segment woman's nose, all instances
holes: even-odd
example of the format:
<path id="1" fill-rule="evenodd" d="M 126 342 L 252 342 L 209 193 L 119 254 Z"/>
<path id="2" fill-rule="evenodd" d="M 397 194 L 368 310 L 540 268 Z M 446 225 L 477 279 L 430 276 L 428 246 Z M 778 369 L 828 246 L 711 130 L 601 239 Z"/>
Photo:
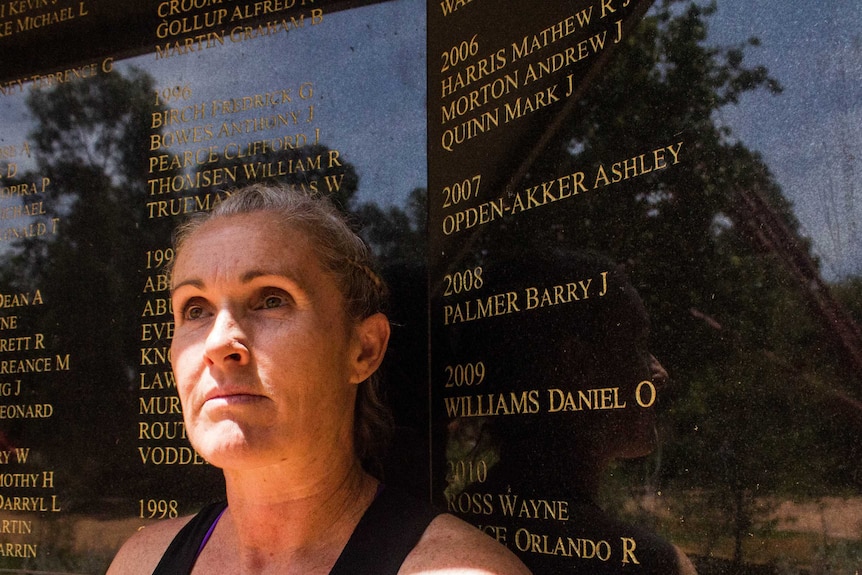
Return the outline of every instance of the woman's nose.
<path id="1" fill-rule="evenodd" d="M 219 310 L 215 317 L 206 341 L 205 352 L 207 362 L 214 365 L 244 365 L 248 362 L 250 354 L 246 335 L 235 315 L 228 310 Z"/>

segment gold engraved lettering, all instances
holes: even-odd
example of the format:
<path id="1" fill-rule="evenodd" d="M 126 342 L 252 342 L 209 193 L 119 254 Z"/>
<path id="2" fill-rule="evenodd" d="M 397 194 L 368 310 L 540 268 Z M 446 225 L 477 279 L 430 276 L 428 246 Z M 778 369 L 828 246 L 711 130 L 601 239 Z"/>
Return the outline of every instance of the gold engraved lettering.
<path id="1" fill-rule="evenodd" d="M 5 520 L 0 521 L 0 534 L 32 534 L 32 521 L 28 520 Z"/>
<path id="2" fill-rule="evenodd" d="M 516 61 L 532 54 L 575 33 L 579 29 L 589 25 L 592 14 L 592 5 L 576 14 L 559 21 L 538 33 L 524 36 L 519 42 L 515 42 L 511 44 L 512 61 Z"/>
<path id="3" fill-rule="evenodd" d="M 518 305 L 518 293 L 510 291 L 496 294 L 486 297 L 455 304 L 448 304 L 444 306 L 444 325 L 450 325 L 514 313 L 521 311 Z"/>
<path id="4" fill-rule="evenodd" d="M 25 336 L 5 338 L 0 338 L 0 353 L 5 352 L 30 351 L 30 350 L 45 349 L 44 340 L 44 334 L 36 334 L 33 336 Z"/>
<path id="5" fill-rule="evenodd" d="M 15 448 L 11 450 L 0 451 L 0 464 L 6 465 L 7 464 L 26 464 L 30 453 L 30 448 Z M 14 453 L 14 458 L 12 457 Z"/>
<path id="6" fill-rule="evenodd" d="M 155 415 L 178 414 L 182 414 L 179 397 L 175 395 L 169 396 L 152 396 L 145 399 L 139 397 L 139 415 Z"/>
<path id="7" fill-rule="evenodd" d="M 474 0 L 441 0 L 440 5 L 443 16 L 446 17 L 450 15 L 457 10 L 464 7 L 468 4 Z"/>
<path id="8" fill-rule="evenodd" d="M 459 417 L 474 417 L 531 414 L 540 413 L 539 390 L 524 390 L 526 391 L 495 394 L 494 393 L 471 396 L 457 396 L 444 398 L 447 415 L 452 418 Z"/>
<path id="9" fill-rule="evenodd" d="M 155 317 L 167 315 L 172 315 L 173 311 L 170 298 L 157 298 L 146 302 L 142 315 L 142 317 Z"/>
<path id="10" fill-rule="evenodd" d="M 19 378 L 14 381 L 0 382 L 0 397 L 16 397 L 20 396 L 21 390 L 21 381 Z"/>
<path id="11" fill-rule="evenodd" d="M 57 85 L 72 82 L 71 81 L 91 78 L 99 74 L 100 67 L 100 63 L 91 63 L 80 67 L 67 69 L 56 73 L 41 75 L 33 75 L 30 79 L 34 88 L 48 88 Z"/>
<path id="12" fill-rule="evenodd" d="M 472 493 L 462 492 L 456 495 L 447 493 L 447 511 L 454 513 L 480 515 L 490 515 L 494 513 L 493 501 L 494 503 L 493 495 L 489 493 Z"/>
<path id="13" fill-rule="evenodd" d="M 484 106 L 493 101 L 498 100 L 518 89 L 520 84 L 518 70 L 486 83 L 466 94 L 454 99 L 447 105 L 442 107 L 442 124 L 446 124 Z M 460 143 L 453 135 L 448 138 L 444 132 L 443 143 L 444 149 L 450 150 L 454 143 Z"/>
<path id="14" fill-rule="evenodd" d="M 156 59 L 162 59 L 199 52 L 205 49 L 215 48 L 224 45 L 224 36 L 223 32 L 208 32 L 192 37 L 185 38 L 181 41 L 177 40 L 172 43 L 161 44 L 156 46 Z"/>
<path id="15" fill-rule="evenodd" d="M 205 465 L 206 461 L 195 451 L 189 447 L 174 447 L 170 446 L 166 447 L 159 446 L 153 447 L 148 446 L 146 447 L 137 447 L 143 464 L 155 465 L 159 466 L 164 465 Z"/>
<path id="16" fill-rule="evenodd" d="M 169 284 L 169 278 L 167 274 L 158 274 L 155 276 L 148 276 L 146 283 L 142 293 L 155 293 L 168 291 L 170 287 Z M 171 333 L 168 337 L 172 337 L 172 328 Z M 158 337 L 162 337 L 159 334 Z"/>
<path id="17" fill-rule="evenodd" d="M 157 441 L 164 440 L 185 440 L 187 437 L 183 421 L 161 421 L 149 422 L 139 421 L 139 440 L 153 440 Z"/>
<path id="18" fill-rule="evenodd" d="M 448 235 L 480 225 L 484 225 L 497 219 L 502 218 L 506 209 L 503 202 L 503 198 L 497 198 L 497 199 L 482 203 L 475 207 L 465 209 L 446 216 L 443 221 L 443 231 L 444 235 Z"/>
<path id="19" fill-rule="evenodd" d="M 44 177 L 41 180 L 13 185 L 0 187 L 0 198 L 5 198 L 25 196 L 44 193 L 51 182 L 50 178 Z"/>
<path id="20" fill-rule="evenodd" d="M 140 373 L 140 380 L 139 389 L 144 390 L 151 390 L 174 389 L 176 386 L 174 375 L 171 370 L 156 373 L 149 376 L 144 373 Z"/>
<path id="21" fill-rule="evenodd" d="M 612 549 L 609 541 L 566 537 L 533 533 L 525 528 L 519 528 L 516 532 L 514 538 L 514 544 L 519 551 L 545 555 L 552 555 L 572 558 L 596 560 L 606 562 L 610 560 L 612 555 Z"/>
<path id="22" fill-rule="evenodd" d="M 588 278 L 584 280 L 578 280 L 545 288 L 530 287 L 525 289 L 525 309 L 529 310 L 574 302 L 589 299 L 591 294 L 591 286 L 593 295 L 603 297 L 607 292 L 607 272 L 600 273 L 601 284 L 593 288 L 593 278 Z"/>
<path id="23" fill-rule="evenodd" d="M 40 221 L 18 227 L 10 227 L 0 230 L 0 241 L 12 241 L 17 239 L 39 237 L 58 233 L 59 218 L 50 218 L 47 223 Z"/>
<path id="24" fill-rule="evenodd" d="M 500 49 L 495 53 L 467 66 L 464 70 L 448 76 L 441 80 L 441 97 L 445 98 L 460 90 L 477 82 L 488 76 L 493 74 L 505 67 L 507 64 L 506 49 Z"/>
<path id="25" fill-rule="evenodd" d="M 170 321 L 171 322 L 145 323 L 142 324 L 142 330 L 141 341 L 166 340 L 172 339 L 174 331 L 174 322 Z"/>
<path id="26" fill-rule="evenodd" d="M 576 172 L 555 179 L 546 181 L 517 193 L 514 198 L 511 208 L 511 214 L 516 214 L 533 208 L 542 206 L 568 198 L 581 192 L 586 192 L 588 188 L 584 187 L 584 172 Z"/>
<path id="27" fill-rule="evenodd" d="M 18 204 L 11 206 L 0 208 L 0 220 L 15 219 L 25 217 L 45 216 L 47 214 L 42 201 L 37 201 L 24 204 Z"/>
<path id="28" fill-rule="evenodd" d="M 147 180 L 148 191 L 149 195 L 158 195 L 172 193 L 177 193 L 187 190 L 191 190 L 216 186 L 233 186 L 237 180 L 237 167 L 222 167 L 220 168 L 208 169 L 197 171 L 192 174 L 187 174 L 151 179 Z"/>
<path id="29" fill-rule="evenodd" d="M 507 528 L 502 526 L 484 525 L 477 525 L 479 530 L 491 536 L 500 543 L 504 545 L 508 544 L 507 543 Z"/>
<path id="30" fill-rule="evenodd" d="M 149 173 L 160 172 L 170 170 L 178 170 L 184 168 L 201 166 L 219 162 L 219 154 L 217 146 L 210 146 L 191 150 L 184 151 L 180 154 L 164 154 L 151 156 L 149 160 Z"/>
<path id="31" fill-rule="evenodd" d="M 225 199 L 230 196 L 231 192 L 216 192 L 165 200 L 151 201 L 146 203 L 149 219 L 153 219 L 165 217 L 173 217 L 185 215 L 197 212 L 202 212 L 209 211 Z M 145 316 L 148 314 L 145 309 Z"/>
<path id="32" fill-rule="evenodd" d="M 33 16 L 26 16 L 16 19 L 15 33 L 23 33 L 58 24 L 72 20 L 79 16 L 86 16 L 87 13 L 84 2 L 80 2 L 77 10 L 73 7 L 68 7 L 53 11 Z"/>
<path id="33" fill-rule="evenodd" d="M 557 92 L 558 85 L 554 85 L 537 92 L 528 97 L 518 97 L 513 106 L 505 102 L 505 115 L 504 122 L 508 123 L 525 115 L 530 114 L 560 101 L 560 96 Z"/>
<path id="34" fill-rule="evenodd" d="M 581 390 L 575 392 L 553 388 L 548 390 L 548 412 L 553 413 L 569 411 L 622 409 L 626 407 L 626 402 L 620 400 L 618 387 L 604 388 Z"/>
<path id="35" fill-rule="evenodd" d="M 237 6 L 232 13 L 231 20 L 242 20 L 289 10 L 295 7 L 302 7 L 308 4 L 313 4 L 315 0 L 299 0 L 299 4 L 296 0 L 264 0 L 241 6 Z"/>
<path id="36" fill-rule="evenodd" d="M 56 496 L 45 497 L 41 496 L 36 497 L 14 496 L 4 496 L 0 493 L 0 510 L 7 511 L 40 512 L 58 512 L 62 510 Z"/>
<path id="37" fill-rule="evenodd" d="M 169 20 L 167 19 L 161 21 L 156 28 L 156 37 L 160 40 L 175 36 L 186 35 L 203 30 L 217 27 L 226 22 L 228 11 L 226 8 L 189 16 L 184 16 Z"/>
<path id="38" fill-rule="evenodd" d="M 57 370 L 69 371 L 69 358 L 68 354 L 64 356 L 30 358 L 22 359 L 0 360 L 0 375 L 9 375 L 29 373 L 45 373 Z M 55 365 L 54 360 L 59 362 Z"/>
<path id="39" fill-rule="evenodd" d="M 170 346 L 161 346 L 159 347 L 147 347 L 141 348 L 141 356 L 140 365 L 144 366 L 157 365 L 164 365 L 170 363 Z"/>
<path id="40" fill-rule="evenodd" d="M 521 498 L 516 494 L 507 493 L 498 495 L 501 511 L 505 516 L 530 519 L 536 519 L 562 521 L 568 521 L 570 517 L 568 501 L 562 500 L 528 499 Z"/>
<path id="41" fill-rule="evenodd" d="M 0 557 L 21 558 L 36 558 L 37 556 L 38 545 L 36 544 L 0 542 Z"/>
<path id="42" fill-rule="evenodd" d="M 275 139 L 254 141 L 241 145 L 234 143 L 230 143 L 225 146 L 223 152 L 224 158 L 228 160 L 250 158 L 262 154 L 294 149 L 303 145 L 302 140 L 296 139 L 292 136 L 288 136 Z M 341 163 L 338 158 L 339 152 L 336 150 L 330 150 L 328 160 L 328 168 L 332 168 L 336 165 L 341 167 Z M 307 142 L 307 138 L 303 142 Z"/>
<path id="43" fill-rule="evenodd" d="M 161 111 L 151 113 L 151 123 L 150 128 L 155 130 L 163 127 L 168 126 L 202 120 L 206 118 L 206 114 L 207 108 L 205 103 L 201 103 L 191 105 L 178 109 L 173 108 Z"/>
<path id="44" fill-rule="evenodd" d="M 41 485 L 39 473 L 0 473 L 0 487 L 7 488 L 39 488 Z"/>
<path id="45" fill-rule="evenodd" d="M 46 419 L 52 417 L 54 412 L 53 404 L 36 404 L 0 405 L 0 419 Z"/>
<path id="46" fill-rule="evenodd" d="M 602 163 L 598 168 L 593 189 L 627 180 L 656 171 L 663 170 L 680 162 L 679 156 L 683 141 L 674 144 L 632 157 L 625 160 L 612 163 L 608 169 Z M 670 153 L 670 158 L 666 153 Z"/>
<path id="47" fill-rule="evenodd" d="M 624 564 L 632 563 L 636 564 L 640 564 L 640 562 L 636 557 L 634 553 L 636 549 L 636 543 L 635 539 L 628 537 L 621 537 L 622 551 L 623 558 L 621 562 Z"/>

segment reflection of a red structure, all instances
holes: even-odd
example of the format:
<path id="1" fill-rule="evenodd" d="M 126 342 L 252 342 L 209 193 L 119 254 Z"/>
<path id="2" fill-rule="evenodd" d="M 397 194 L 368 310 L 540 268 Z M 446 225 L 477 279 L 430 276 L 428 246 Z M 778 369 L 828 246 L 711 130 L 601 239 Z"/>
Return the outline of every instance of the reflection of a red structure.
<path id="1" fill-rule="evenodd" d="M 853 373 L 862 374 L 862 331 L 843 306 L 833 297 L 829 288 L 821 277 L 817 266 L 798 236 L 776 212 L 769 204 L 760 190 L 748 188 L 736 190 L 741 209 L 736 210 L 734 220 L 745 228 L 751 238 L 763 249 L 779 257 L 787 270 L 792 274 L 817 313 L 823 320 L 843 351 Z"/>
<path id="2" fill-rule="evenodd" d="M 0 451 L 10 451 L 15 448 L 12 443 L 1 430 L 0 433 Z"/>

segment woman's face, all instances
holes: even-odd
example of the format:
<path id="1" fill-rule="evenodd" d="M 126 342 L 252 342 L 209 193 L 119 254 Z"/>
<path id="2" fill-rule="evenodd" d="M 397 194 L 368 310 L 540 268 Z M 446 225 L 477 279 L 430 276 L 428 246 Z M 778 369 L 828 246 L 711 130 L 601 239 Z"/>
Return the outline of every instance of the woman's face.
<path id="1" fill-rule="evenodd" d="M 355 365 L 362 346 L 354 323 L 345 315 L 343 298 L 332 275 L 321 267 L 308 238 L 297 229 L 280 225 L 273 216 L 261 212 L 219 218 L 205 223 L 188 238 L 176 256 L 172 280 L 172 297 L 175 325 L 171 354 L 187 432 L 195 449 L 212 464 L 224 468 L 259 466 L 282 461 L 298 462 L 297 457 L 320 457 L 328 449 L 351 447 L 356 384 L 368 376 Z"/>

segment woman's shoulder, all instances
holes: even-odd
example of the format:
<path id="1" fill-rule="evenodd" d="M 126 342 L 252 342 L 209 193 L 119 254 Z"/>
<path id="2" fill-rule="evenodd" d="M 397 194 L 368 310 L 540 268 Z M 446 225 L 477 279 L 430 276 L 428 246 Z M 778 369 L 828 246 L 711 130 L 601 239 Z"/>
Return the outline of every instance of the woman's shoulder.
<path id="1" fill-rule="evenodd" d="M 115 557 L 107 571 L 107 575 L 151 575 L 170 543 L 182 528 L 193 516 L 163 520 L 141 528 L 126 541 Z"/>
<path id="2" fill-rule="evenodd" d="M 449 514 L 443 514 L 436 517 L 427 528 L 418 543 L 408 556 L 399 571 L 399 575 L 418 575 L 434 573 L 443 570 L 450 575 L 530 575 L 529 571 L 514 554 L 504 546 L 466 522 Z"/>

